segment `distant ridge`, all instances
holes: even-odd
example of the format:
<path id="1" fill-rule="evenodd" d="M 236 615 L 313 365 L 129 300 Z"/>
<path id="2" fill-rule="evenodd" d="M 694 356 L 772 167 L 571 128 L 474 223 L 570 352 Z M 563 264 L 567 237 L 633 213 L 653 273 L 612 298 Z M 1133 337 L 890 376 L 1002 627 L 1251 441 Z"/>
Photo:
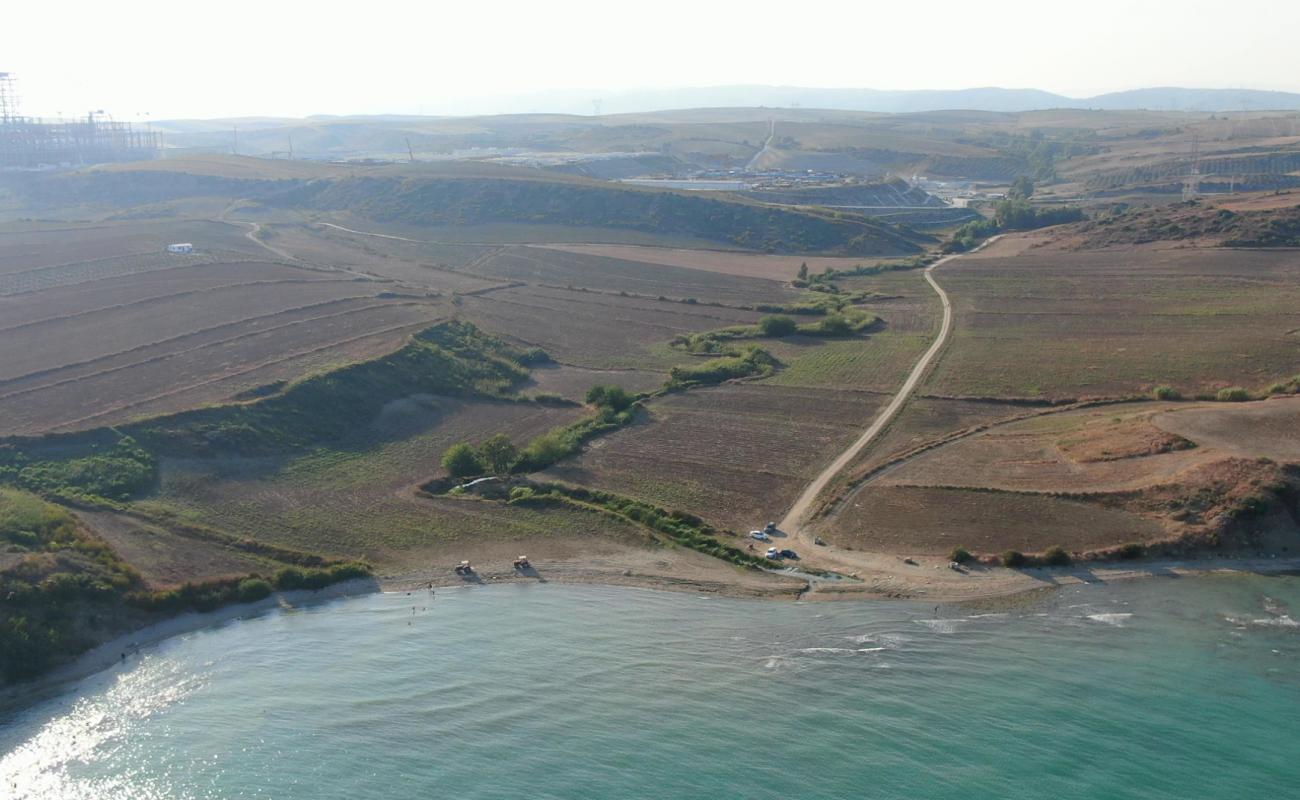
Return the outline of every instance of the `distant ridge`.
<path id="1" fill-rule="evenodd" d="M 461 115 L 520 113 L 592 114 L 594 98 L 599 98 L 602 114 L 638 113 L 695 108 L 752 107 L 760 106 L 900 113 L 952 110 L 1015 112 L 1060 108 L 1083 109 L 1221 112 L 1225 111 L 1300 110 L 1300 93 L 1243 89 L 1206 89 L 1171 87 L 1142 88 L 1082 98 L 1073 98 L 1037 89 L 988 87 L 948 90 L 887 91 L 863 88 L 818 88 L 758 85 L 731 85 L 723 86 L 652 89 L 606 92 L 595 90 L 569 90 L 503 97 L 487 97 L 429 109 L 438 114 Z"/>

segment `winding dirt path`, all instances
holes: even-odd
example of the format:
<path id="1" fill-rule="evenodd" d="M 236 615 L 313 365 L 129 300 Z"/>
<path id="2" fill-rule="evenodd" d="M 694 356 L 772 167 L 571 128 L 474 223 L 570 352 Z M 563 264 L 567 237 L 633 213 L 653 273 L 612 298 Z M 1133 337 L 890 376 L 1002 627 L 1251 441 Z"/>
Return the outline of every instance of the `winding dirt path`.
<path id="1" fill-rule="evenodd" d="M 779 528 L 794 537 L 799 537 L 818 496 L 836 475 L 850 463 L 870 444 L 877 438 L 886 426 L 896 415 L 913 393 L 936 356 L 948 340 L 952 325 L 952 309 L 949 296 L 932 276 L 935 269 L 965 254 L 953 254 L 939 259 L 924 270 L 924 277 L 941 299 L 943 310 L 943 318 L 940 330 L 934 341 L 917 362 L 898 391 L 865 431 L 808 485 L 780 523 Z M 994 236 L 970 252 L 976 252 L 999 238 Z"/>

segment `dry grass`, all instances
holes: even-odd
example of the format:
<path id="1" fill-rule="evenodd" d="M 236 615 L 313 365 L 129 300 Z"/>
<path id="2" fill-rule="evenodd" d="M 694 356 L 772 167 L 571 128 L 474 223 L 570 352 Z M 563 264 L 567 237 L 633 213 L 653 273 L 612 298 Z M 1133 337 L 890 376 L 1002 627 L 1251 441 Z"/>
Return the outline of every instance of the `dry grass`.
<path id="1" fill-rule="evenodd" d="M 944 395 L 1032 397 L 1135 396 L 1167 383 L 1188 396 L 1230 385 L 1261 387 L 1295 372 L 1297 343 L 1290 331 L 1300 328 L 1300 254 L 1293 252 L 1145 249 L 1080 253 L 1031 248 L 1013 257 L 981 254 L 958 260 L 939 274 L 955 304 L 954 338 L 924 388 L 927 392 Z"/>
<path id="2" fill-rule="evenodd" d="M 1300 463 L 1300 398 L 1279 398 L 1263 402 L 1230 406 L 1201 406 L 1171 411 L 1155 416 L 1152 421 L 1155 426 L 1172 434 L 1188 438 L 1203 446 L 1238 455 L 1269 458 L 1281 462 Z"/>
<path id="3" fill-rule="evenodd" d="M 288 547 L 370 560 L 386 567 L 412 563 L 461 541 L 487 540 L 508 541 L 544 537 L 599 536 L 614 528 L 595 515 L 561 510 L 543 511 L 511 508 L 473 500 L 427 499 L 416 496 L 416 486 L 440 473 L 440 456 L 450 444 L 460 441 L 479 442 L 496 433 L 505 433 L 521 443 L 551 428 L 575 420 L 583 410 L 501 402 L 468 403 L 444 398 L 417 397 L 391 403 L 382 414 L 340 447 L 290 458 L 240 458 L 173 460 L 164 462 L 160 495 L 138 504 L 145 512 L 171 514 L 229 532 Z"/>
<path id="4" fill-rule="evenodd" d="M 835 545 L 876 552 L 941 556 L 960 544 L 975 553 L 997 553 L 1010 549 L 1036 553 L 1056 544 L 1076 550 L 1095 549 L 1133 541 L 1150 541 L 1164 537 L 1164 529 L 1156 522 L 1137 515 L 1084 502 L 1041 495 L 919 486 L 874 486 L 856 496 L 842 512 L 817 527 L 817 533 Z"/>

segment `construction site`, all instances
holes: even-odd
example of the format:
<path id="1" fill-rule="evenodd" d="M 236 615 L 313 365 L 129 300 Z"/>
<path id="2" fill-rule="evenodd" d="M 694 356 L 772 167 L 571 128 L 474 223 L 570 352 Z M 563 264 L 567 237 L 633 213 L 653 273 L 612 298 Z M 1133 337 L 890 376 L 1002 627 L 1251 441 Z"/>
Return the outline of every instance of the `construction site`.
<path id="1" fill-rule="evenodd" d="M 0 72 L 0 170 L 33 170 L 83 166 L 101 163 L 146 160 L 156 158 L 160 150 L 160 136 L 154 132 L 134 130 L 130 123 L 115 121 L 101 111 L 90 111 L 83 117 L 53 120 L 22 116 L 14 76 L 10 73 Z"/>

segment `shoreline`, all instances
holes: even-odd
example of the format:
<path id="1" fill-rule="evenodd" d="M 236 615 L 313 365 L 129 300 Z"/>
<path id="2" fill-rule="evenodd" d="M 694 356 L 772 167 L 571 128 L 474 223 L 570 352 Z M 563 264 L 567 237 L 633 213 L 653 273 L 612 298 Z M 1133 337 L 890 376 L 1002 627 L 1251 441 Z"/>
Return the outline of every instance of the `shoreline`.
<path id="1" fill-rule="evenodd" d="M 235 603 L 210 612 L 188 612 L 158 621 L 101 643 L 44 676 L 0 689 L 0 725 L 9 716 L 41 701 L 59 695 L 70 685 L 100 673 L 123 661 L 122 654 L 126 653 L 128 658 L 141 650 L 185 634 L 214 627 L 229 621 L 260 615 L 277 608 L 288 609 L 317 605 L 344 598 L 369 594 L 383 590 L 378 582 L 369 578 L 358 578 L 315 590 L 295 590 L 275 593 L 254 603 Z"/>
<path id="2" fill-rule="evenodd" d="M 1300 558 L 1240 558 L 1186 559 L 1016 570 L 998 567 L 972 569 L 961 574 L 943 567 L 952 574 L 940 591 L 929 591 L 930 584 L 914 583 L 910 591 L 901 584 L 888 591 L 879 590 L 880 582 L 864 578 L 855 581 L 815 583 L 816 588 L 794 589 L 790 581 L 773 580 L 769 591 L 758 591 L 739 582 L 645 574 L 629 574 L 593 565 L 545 579 L 513 573 L 481 573 L 470 582 L 441 572 L 422 571 L 351 580 L 318 590 L 297 590 L 277 593 L 254 603 L 235 604 L 210 612 L 186 612 L 105 641 L 41 678 L 0 689 L 0 722 L 44 700 L 63 694 L 70 685 L 105 671 L 122 662 L 123 652 L 129 656 L 178 636 L 219 626 L 228 621 L 255 617 L 275 609 L 292 609 L 372 594 L 412 592 L 433 585 L 435 589 L 483 587 L 527 583 L 605 586 L 712 595 L 750 601 L 843 602 L 919 601 L 957 604 L 1004 600 L 1044 590 L 1129 580 L 1224 575 L 1300 575 Z M 883 556 L 901 562 L 901 556 Z"/>

